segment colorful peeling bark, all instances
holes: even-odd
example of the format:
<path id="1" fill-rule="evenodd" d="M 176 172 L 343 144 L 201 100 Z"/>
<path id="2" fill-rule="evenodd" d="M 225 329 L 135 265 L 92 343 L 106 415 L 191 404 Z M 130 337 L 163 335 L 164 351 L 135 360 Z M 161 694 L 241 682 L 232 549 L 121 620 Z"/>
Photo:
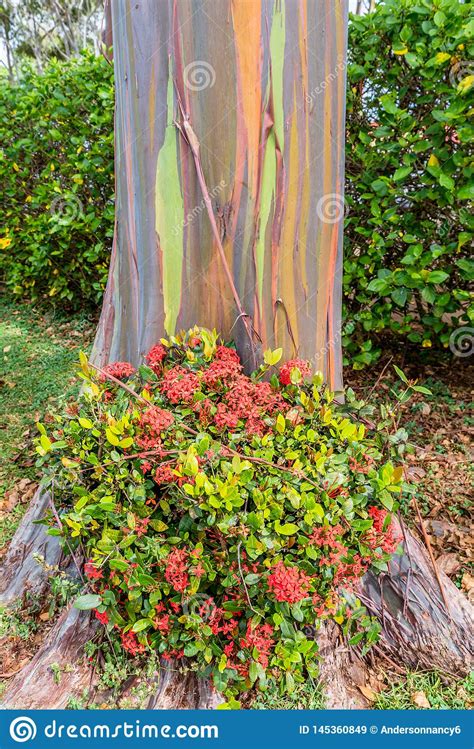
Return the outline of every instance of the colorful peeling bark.
<path id="1" fill-rule="evenodd" d="M 282 345 L 286 358 L 311 358 L 315 369 L 323 370 L 335 390 L 342 386 L 340 327 L 343 196 L 343 158 L 347 0 L 140 0 L 112 0 L 111 17 L 116 86 L 116 229 L 109 281 L 94 352 L 96 361 L 125 358 L 136 364 L 159 337 L 196 324 L 219 329 L 226 337 L 235 339 L 241 354 L 250 367 L 253 354 Z M 218 233 L 214 230 L 197 172 L 200 165 Z M 240 301 L 240 310 L 225 271 L 222 250 Z M 199 164 L 186 136 L 186 125 L 190 126 Z M 246 327 L 241 310 L 249 316 Z"/>

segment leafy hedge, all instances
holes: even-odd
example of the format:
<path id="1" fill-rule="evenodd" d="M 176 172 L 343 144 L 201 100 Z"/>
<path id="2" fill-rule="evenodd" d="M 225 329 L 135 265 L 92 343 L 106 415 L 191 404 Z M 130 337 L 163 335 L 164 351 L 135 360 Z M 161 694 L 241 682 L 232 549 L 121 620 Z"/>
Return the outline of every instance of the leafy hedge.
<path id="1" fill-rule="evenodd" d="M 348 128 L 346 163 L 347 211 L 344 284 L 346 310 L 344 343 L 358 367 L 371 362 L 377 355 L 376 336 L 386 330 L 423 346 L 448 345 L 451 328 L 467 323 L 463 313 L 468 304 L 467 280 L 473 276 L 474 264 L 468 257 L 474 229 L 472 202 L 474 195 L 472 92 L 474 85 L 474 6 L 454 0 L 383 0 L 372 15 L 351 18 L 349 43 Z"/>
<path id="2" fill-rule="evenodd" d="M 473 234 L 472 95 L 474 80 L 474 17 L 471 4 L 453 0 L 380 0 L 374 13 L 351 19 L 348 75 L 347 204 L 344 287 L 345 297 L 344 346 L 356 368 L 376 360 L 381 334 L 389 333 L 423 346 L 447 346 L 452 329 L 468 322 L 468 281 L 473 275 L 473 262 L 467 257 Z M 70 306 L 99 302 L 104 285 L 113 228 L 113 94 L 112 71 L 105 61 L 86 54 L 77 61 L 50 64 L 42 76 L 28 69 L 15 87 L 0 82 L 0 177 L 5 187 L 0 228 L 0 267 L 14 293 L 35 298 L 48 295 Z"/>
<path id="3" fill-rule="evenodd" d="M 104 60 L 85 52 L 79 59 L 49 63 L 42 75 L 30 67 L 25 68 L 18 83 L 12 86 L 3 78 L 0 82 L 0 180 L 2 187 L 0 232 L 0 270 L 7 285 L 15 294 L 37 299 L 46 295 L 67 306 L 80 306 L 100 302 L 108 267 L 108 257 L 113 229 L 113 98 L 112 69 Z"/>

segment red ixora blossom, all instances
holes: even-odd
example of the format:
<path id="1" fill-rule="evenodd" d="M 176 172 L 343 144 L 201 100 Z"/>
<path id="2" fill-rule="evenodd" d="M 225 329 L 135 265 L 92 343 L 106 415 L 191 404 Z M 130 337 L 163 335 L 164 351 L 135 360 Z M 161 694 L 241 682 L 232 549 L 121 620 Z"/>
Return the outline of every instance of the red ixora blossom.
<path id="1" fill-rule="evenodd" d="M 227 406 L 223 403 L 219 403 L 217 406 L 217 411 L 214 417 L 214 422 L 218 428 L 218 429 L 222 430 L 226 428 L 231 429 L 231 430 L 236 428 L 238 424 L 239 419 L 237 414 L 233 412 L 228 410 Z"/>
<path id="2" fill-rule="evenodd" d="M 388 512 L 384 509 L 373 506 L 369 508 L 368 513 L 373 521 L 373 527 L 367 533 L 365 539 L 368 545 L 373 549 L 380 547 L 382 551 L 388 554 L 394 553 L 398 547 L 401 541 L 401 537 L 396 535 L 391 521 L 385 529 L 384 528 Z"/>
<path id="3" fill-rule="evenodd" d="M 294 359 L 285 363 L 280 367 L 279 374 L 279 380 L 282 385 L 287 385 L 291 384 L 291 374 L 293 369 L 297 369 L 300 372 L 302 379 L 309 378 L 312 373 L 310 363 L 307 361 L 299 359 Z"/>
<path id="4" fill-rule="evenodd" d="M 250 620 L 247 625 L 246 637 L 242 638 L 240 644 L 242 648 L 247 648 L 252 652 L 254 648 L 258 651 L 258 655 L 257 660 L 265 669 L 268 665 L 268 658 L 271 650 L 274 644 L 272 637 L 274 631 L 272 626 L 267 623 L 256 625 L 253 629 Z"/>
<path id="5" fill-rule="evenodd" d="M 143 653 L 145 650 L 145 646 L 137 641 L 136 634 L 130 631 L 126 633 L 121 633 L 121 640 L 123 648 L 130 654 L 133 656 Z"/>
<path id="6" fill-rule="evenodd" d="M 107 612 L 100 613 L 96 608 L 94 611 L 96 619 L 100 622 L 105 625 L 108 624 L 109 620 L 108 617 Z"/>
<path id="7" fill-rule="evenodd" d="M 171 626 L 170 619 L 170 614 L 164 614 L 155 618 L 154 623 L 155 628 L 164 635 L 168 634 L 170 630 Z"/>
<path id="8" fill-rule="evenodd" d="M 103 367 L 103 373 L 100 374 L 100 379 L 103 383 L 108 379 L 106 375 L 110 375 L 120 380 L 125 379 L 133 375 L 137 371 L 130 363 L 117 361 L 118 362 L 113 362 Z"/>
<path id="9" fill-rule="evenodd" d="M 320 547 L 325 546 L 329 546 L 333 547 L 338 546 L 337 537 L 342 535 L 344 531 L 341 525 L 339 524 L 333 526 L 322 526 L 314 528 L 312 533 L 309 537 L 309 542 L 314 545 Z"/>
<path id="10" fill-rule="evenodd" d="M 161 372 L 162 364 L 167 355 L 167 351 L 165 347 L 161 344 L 157 344 L 152 347 L 146 356 L 146 362 L 155 373 Z"/>
<path id="11" fill-rule="evenodd" d="M 188 554 L 185 549 L 173 549 L 166 559 L 165 578 L 177 592 L 184 592 L 189 584 L 188 568 L 187 564 Z"/>
<path id="12" fill-rule="evenodd" d="M 86 576 L 90 579 L 99 579 L 103 578 L 103 574 L 101 570 L 96 567 L 92 560 L 88 560 L 84 566 L 84 572 Z"/>
<path id="13" fill-rule="evenodd" d="M 295 566 L 291 567 L 287 567 L 280 560 L 273 568 L 268 577 L 268 587 L 278 601 L 285 601 L 289 603 L 296 603 L 305 598 L 311 585 L 311 579 L 302 571 Z"/>
<path id="14" fill-rule="evenodd" d="M 203 373 L 202 378 L 203 382 L 210 388 L 216 388 L 220 383 L 228 385 L 240 375 L 242 368 L 238 354 L 235 350 L 219 345 L 217 348 L 214 360 L 212 361 L 207 370 Z"/>
<path id="15" fill-rule="evenodd" d="M 174 473 L 171 465 L 166 463 L 158 466 L 153 476 L 154 480 L 158 485 L 175 482 L 177 478 Z"/>
<path id="16" fill-rule="evenodd" d="M 143 411 L 140 417 L 139 425 L 141 432 L 136 441 L 139 446 L 146 449 L 151 449 L 161 446 L 161 433 L 169 428 L 174 423 L 174 418 L 171 412 L 165 409 L 162 409 L 157 406 L 152 406 Z"/>
<path id="17" fill-rule="evenodd" d="M 176 366 L 166 372 L 161 385 L 161 389 L 171 403 L 175 404 L 180 403 L 190 404 L 193 400 L 194 394 L 199 388 L 199 380 L 196 374 L 187 370 L 180 366 Z"/>

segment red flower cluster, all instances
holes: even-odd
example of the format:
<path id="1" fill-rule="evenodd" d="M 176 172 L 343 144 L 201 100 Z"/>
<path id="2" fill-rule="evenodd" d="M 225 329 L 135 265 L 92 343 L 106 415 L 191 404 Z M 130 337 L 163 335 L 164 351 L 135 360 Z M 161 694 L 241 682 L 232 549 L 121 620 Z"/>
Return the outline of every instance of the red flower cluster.
<path id="1" fill-rule="evenodd" d="M 85 563 L 84 568 L 84 572 L 86 576 L 90 579 L 102 579 L 103 575 L 102 571 L 96 567 L 92 560 L 90 560 Z"/>
<path id="2" fill-rule="evenodd" d="M 300 372 L 302 379 L 310 378 L 312 373 L 309 362 L 301 359 L 294 359 L 285 363 L 280 367 L 279 374 L 279 380 L 282 385 L 288 385 L 292 384 L 291 377 L 292 370 L 296 368 Z"/>
<path id="3" fill-rule="evenodd" d="M 368 531 L 365 540 L 371 549 L 381 548 L 383 552 L 390 554 L 394 553 L 398 547 L 401 541 L 401 537 L 395 535 L 392 522 L 384 529 L 386 518 L 388 514 L 386 510 L 374 506 L 369 508 L 368 512 L 373 521 L 373 528 Z"/>
<path id="4" fill-rule="evenodd" d="M 199 388 L 199 380 L 196 374 L 187 370 L 180 366 L 175 366 L 165 373 L 161 386 L 161 390 L 166 396 L 171 403 L 175 404 L 180 403 L 191 404 L 195 393 Z"/>
<path id="5" fill-rule="evenodd" d="M 104 383 L 107 379 L 106 375 L 110 375 L 120 380 L 125 379 L 135 374 L 136 370 L 130 363 L 126 362 L 114 362 L 103 367 L 103 375 L 101 372 L 99 379 Z"/>
<path id="6" fill-rule="evenodd" d="M 133 656 L 143 653 L 146 649 L 144 645 L 138 642 L 135 633 L 130 631 L 126 633 L 121 633 L 121 640 L 123 648 L 129 653 Z"/>
<path id="7" fill-rule="evenodd" d="M 258 652 L 256 660 L 261 664 L 263 668 L 267 668 L 271 651 L 275 644 L 272 637 L 274 631 L 271 625 L 266 623 L 252 627 L 250 620 L 247 625 L 246 635 L 237 642 L 231 640 L 224 646 L 223 650 L 227 658 L 227 667 L 236 670 L 240 676 L 247 678 L 249 673 L 249 663 L 247 659 L 243 662 L 236 658 L 237 651 L 243 649 L 248 649 L 254 656 L 254 651 Z M 238 623 L 235 622 L 234 629 Z"/>
<path id="8" fill-rule="evenodd" d="M 148 525 L 150 521 L 150 518 L 146 517 L 144 518 L 137 518 L 136 521 L 135 528 L 135 532 L 138 537 L 145 535 L 147 531 Z"/>
<path id="9" fill-rule="evenodd" d="M 280 561 L 274 566 L 272 571 L 268 577 L 268 587 L 275 596 L 278 601 L 285 601 L 289 603 L 296 603 L 305 598 L 311 585 L 311 579 L 302 571 L 297 567 L 287 567 Z"/>
<path id="10" fill-rule="evenodd" d="M 202 380 L 209 388 L 216 388 L 221 384 L 229 384 L 240 375 L 242 368 L 239 357 L 236 351 L 224 346 L 218 346 L 216 352 L 214 359 L 202 376 Z"/>
<path id="11" fill-rule="evenodd" d="M 158 374 L 161 372 L 162 364 L 167 355 L 167 349 L 161 344 L 157 344 L 151 348 L 146 357 L 146 362 L 155 373 Z"/>
<path id="12" fill-rule="evenodd" d="M 105 625 L 108 624 L 109 620 L 107 613 L 107 612 L 100 613 L 96 608 L 94 611 L 96 619 L 100 622 Z"/>
<path id="13" fill-rule="evenodd" d="M 157 630 L 164 635 L 167 635 L 169 632 L 171 627 L 170 618 L 170 614 L 164 614 L 160 617 L 156 617 L 154 621 L 154 625 Z"/>
<path id="14" fill-rule="evenodd" d="M 341 585 L 347 588 L 352 589 L 356 582 L 364 575 L 367 570 L 367 565 L 358 554 L 355 554 L 351 562 L 346 563 L 342 562 L 338 562 L 334 573 L 333 584 L 335 588 L 339 587 Z"/>
<path id="15" fill-rule="evenodd" d="M 217 407 L 217 411 L 214 417 L 214 422 L 218 429 L 222 430 L 226 428 L 231 429 L 231 430 L 236 428 L 238 424 L 239 418 L 235 412 L 229 411 L 225 403 L 219 403 Z"/>
<path id="16" fill-rule="evenodd" d="M 279 411 L 284 412 L 289 408 L 279 393 L 274 391 L 270 384 L 266 382 L 254 382 L 249 378 L 243 375 L 236 378 L 224 399 L 230 412 L 246 422 L 246 430 L 248 434 L 262 435 L 269 430 L 261 418 L 265 415 L 269 416 Z"/>
<path id="17" fill-rule="evenodd" d="M 186 550 L 182 549 L 173 549 L 169 554 L 166 560 L 165 577 L 166 581 L 170 583 L 177 592 L 184 592 L 189 584 L 188 568 L 187 564 L 188 554 Z"/>
<path id="18" fill-rule="evenodd" d="M 155 482 L 159 485 L 169 483 L 176 481 L 176 477 L 170 464 L 165 463 L 158 466 L 153 476 Z"/>
<path id="19" fill-rule="evenodd" d="M 247 625 L 246 637 L 242 638 L 240 644 L 242 648 L 246 648 L 252 652 L 254 648 L 258 651 L 258 655 L 257 660 L 265 669 L 268 665 L 268 660 L 270 652 L 274 645 L 272 637 L 274 631 L 272 626 L 267 623 L 256 625 L 253 629 L 250 620 Z"/>
<path id="20" fill-rule="evenodd" d="M 169 428 L 174 423 L 174 418 L 171 412 L 156 406 L 152 406 L 143 411 L 140 417 L 139 426 L 142 432 L 136 439 L 137 444 L 144 449 L 152 449 L 161 445 L 161 432 Z"/>

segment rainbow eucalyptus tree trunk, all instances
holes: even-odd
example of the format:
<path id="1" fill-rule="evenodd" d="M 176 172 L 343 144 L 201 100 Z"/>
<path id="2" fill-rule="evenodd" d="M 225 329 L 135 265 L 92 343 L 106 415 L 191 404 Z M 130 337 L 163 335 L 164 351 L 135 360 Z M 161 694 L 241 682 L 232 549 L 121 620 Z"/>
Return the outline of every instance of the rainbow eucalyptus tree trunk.
<path id="1" fill-rule="evenodd" d="M 343 200 L 346 28 L 347 0 L 167 0 L 117 1 L 110 3 L 116 88 L 116 181 L 117 223 L 109 281 L 94 351 L 95 360 L 126 359 L 136 364 L 159 337 L 196 324 L 217 329 L 228 339 L 233 338 L 248 367 L 252 368 L 262 348 L 282 346 L 287 359 L 297 355 L 314 361 L 315 368 L 324 371 L 334 389 L 341 389 L 340 309 Z"/>

